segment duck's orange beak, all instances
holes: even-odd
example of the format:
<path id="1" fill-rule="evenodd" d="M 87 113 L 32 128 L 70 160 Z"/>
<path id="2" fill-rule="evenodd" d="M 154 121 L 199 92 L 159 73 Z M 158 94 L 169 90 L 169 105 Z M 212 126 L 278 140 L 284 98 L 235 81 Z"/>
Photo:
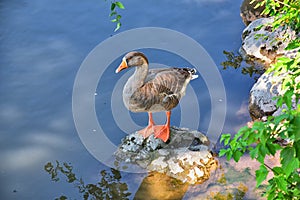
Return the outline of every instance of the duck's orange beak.
<path id="1" fill-rule="evenodd" d="M 126 60 L 123 60 L 122 62 L 116 70 L 115 72 L 117 73 L 124 69 L 128 68 L 128 66 L 126 62 Z"/>

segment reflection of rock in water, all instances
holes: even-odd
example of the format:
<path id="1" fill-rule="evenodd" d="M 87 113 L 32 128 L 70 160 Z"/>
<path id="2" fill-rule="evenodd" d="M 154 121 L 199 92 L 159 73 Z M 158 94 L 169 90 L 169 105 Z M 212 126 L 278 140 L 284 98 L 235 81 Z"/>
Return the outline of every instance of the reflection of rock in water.
<path id="1" fill-rule="evenodd" d="M 191 183 L 189 184 L 201 183 L 209 179 L 211 170 L 214 170 L 217 166 L 217 162 L 214 158 L 209 150 L 209 139 L 201 133 L 197 131 L 193 131 L 183 128 L 171 127 L 171 131 L 170 142 L 166 144 L 159 139 L 155 139 L 153 135 L 145 139 L 137 133 L 133 133 L 124 138 L 121 144 L 115 154 L 118 161 L 126 165 L 126 163 L 133 163 L 143 168 L 153 172 L 160 172 L 184 182 Z"/>
<path id="2" fill-rule="evenodd" d="M 135 195 L 134 199 L 138 200 L 147 199 L 182 199 L 186 192 L 190 184 L 184 183 L 176 179 L 166 175 L 162 173 L 155 172 L 151 172 L 142 182 L 138 190 Z"/>

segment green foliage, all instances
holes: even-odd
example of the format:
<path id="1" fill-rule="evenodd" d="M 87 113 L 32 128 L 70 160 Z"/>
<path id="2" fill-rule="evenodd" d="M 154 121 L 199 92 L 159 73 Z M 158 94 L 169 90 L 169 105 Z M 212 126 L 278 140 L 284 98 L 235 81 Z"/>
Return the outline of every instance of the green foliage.
<path id="1" fill-rule="evenodd" d="M 109 17 L 111 18 L 111 22 L 116 23 L 116 28 L 114 29 L 114 33 L 115 32 L 120 29 L 121 25 L 121 21 L 120 21 L 122 17 L 118 12 L 119 9 L 125 9 L 125 7 L 122 2 L 118 1 L 111 1 L 110 8 L 110 12 Z"/>
<path id="2" fill-rule="evenodd" d="M 66 176 L 66 181 L 73 184 L 79 191 L 79 193 L 82 193 L 82 199 L 86 200 L 91 199 L 122 199 L 126 200 L 131 193 L 127 192 L 128 188 L 127 184 L 120 181 L 121 175 L 119 171 L 111 168 L 111 173 L 106 172 L 106 170 L 100 171 L 101 179 L 98 183 L 94 184 L 85 184 L 82 178 L 77 178 L 73 171 L 73 167 L 69 164 L 65 162 L 61 165 L 57 160 L 55 164 L 48 162 L 44 167 L 45 171 L 51 175 L 51 180 L 57 182 L 60 180 L 59 173 Z M 56 199 L 60 200 L 64 200 L 68 199 L 66 196 L 62 195 Z"/>
<path id="3" fill-rule="evenodd" d="M 237 162 L 244 153 L 249 152 L 252 159 L 255 159 L 261 163 L 260 167 L 256 172 L 257 187 L 265 180 L 269 170 L 273 172 L 274 176 L 269 182 L 269 186 L 266 193 L 269 199 L 282 199 L 278 196 L 273 196 L 273 193 L 279 193 L 284 190 L 284 199 L 292 199 L 292 197 L 299 197 L 300 193 L 300 180 L 298 171 L 299 167 L 300 157 L 299 158 L 300 138 L 299 136 L 300 132 L 300 106 L 298 106 L 297 110 L 291 110 L 289 115 L 286 113 L 282 115 L 274 117 L 269 117 L 268 121 L 264 123 L 262 122 L 255 122 L 252 127 L 253 128 L 245 127 L 241 128 L 233 138 L 230 138 L 230 134 L 223 134 L 221 137 L 221 141 L 230 148 L 220 150 L 219 156 L 226 155 L 228 159 L 232 158 Z M 271 168 L 264 163 L 265 158 L 267 155 L 274 156 L 278 149 L 280 152 L 280 160 L 281 166 L 277 167 Z M 284 139 L 289 139 L 293 142 L 287 146 L 283 147 L 276 143 L 279 138 Z"/>
<path id="4" fill-rule="evenodd" d="M 225 143 L 223 144 L 229 148 L 221 149 L 219 155 L 221 156 L 226 155 L 227 159 L 233 158 L 237 163 L 243 154 L 248 153 L 252 159 L 256 159 L 261 164 L 259 169 L 256 172 L 257 187 L 261 185 L 266 178 L 269 172 L 273 173 L 274 177 L 268 181 L 268 185 L 265 194 L 268 199 L 300 199 L 300 178 L 299 174 L 300 162 L 300 106 L 298 103 L 300 99 L 300 53 L 297 49 L 298 52 L 295 58 L 292 59 L 284 57 L 279 58 L 276 63 L 269 68 L 266 73 L 273 73 L 274 76 L 283 75 L 281 88 L 282 94 L 274 99 L 277 103 L 277 108 L 284 108 L 282 114 L 278 116 L 269 116 L 266 122 L 262 122 L 258 121 L 253 123 L 252 127 L 243 127 L 232 138 L 230 134 L 223 134 L 220 141 Z M 265 6 L 263 13 L 274 17 L 274 21 L 271 25 L 273 29 L 280 27 L 285 28 L 290 27 L 299 34 L 300 29 L 300 1 L 291 1 L 265 0 L 257 4 L 257 6 Z M 266 155 L 273 156 L 280 151 L 280 165 L 272 168 L 266 165 L 264 162 Z M 298 38 L 290 42 L 286 49 L 291 50 L 300 47 L 300 39 Z M 286 146 L 277 144 L 281 140 L 285 140 L 290 142 Z M 288 34 L 285 39 L 290 39 Z"/>

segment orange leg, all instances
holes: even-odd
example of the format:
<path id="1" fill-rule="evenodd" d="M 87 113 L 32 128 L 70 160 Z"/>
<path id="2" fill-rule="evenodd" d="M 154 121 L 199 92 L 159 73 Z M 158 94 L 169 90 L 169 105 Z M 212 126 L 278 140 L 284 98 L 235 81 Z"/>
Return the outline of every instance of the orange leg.
<path id="1" fill-rule="evenodd" d="M 163 140 L 165 142 L 169 139 L 170 129 L 170 121 L 171 111 L 167 111 L 166 114 L 167 120 L 165 125 L 160 125 L 154 126 L 154 132 L 155 138 L 159 138 Z"/>
<path id="2" fill-rule="evenodd" d="M 149 119 L 148 126 L 145 128 L 137 132 L 140 134 L 145 138 L 146 138 L 154 132 L 153 127 L 154 127 L 154 123 L 152 115 L 153 114 L 149 112 L 148 115 Z"/>

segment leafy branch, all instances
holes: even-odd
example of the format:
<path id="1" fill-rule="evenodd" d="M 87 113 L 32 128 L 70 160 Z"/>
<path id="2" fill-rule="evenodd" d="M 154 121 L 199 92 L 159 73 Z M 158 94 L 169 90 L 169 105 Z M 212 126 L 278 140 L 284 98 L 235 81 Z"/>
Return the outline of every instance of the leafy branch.
<path id="1" fill-rule="evenodd" d="M 121 10 L 125 9 L 125 7 L 122 2 L 113 0 L 110 2 L 110 12 L 109 16 L 111 20 L 110 21 L 114 23 L 116 23 L 116 28 L 115 26 L 114 32 L 115 32 L 120 29 L 121 25 L 121 20 L 122 16 L 119 13 L 120 8 Z M 104 0 L 106 1 L 108 0 Z"/>
<path id="2" fill-rule="evenodd" d="M 298 48 L 300 47 L 300 39 L 296 38 L 288 44 L 286 50 L 294 50 L 298 52 L 295 58 L 280 57 L 265 73 L 273 73 L 273 76 L 284 75 L 281 86 L 282 94 L 275 98 L 277 108 L 282 108 L 282 114 L 278 116 L 269 116 L 266 122 L 257 121 L 250 127 L 246 126 L 241 128 L 232 138 L 231 134 L 223 134 L 220 141 L 228 148 L 221 149 L 219 155 L 221 156 L 226 155 L 227 160 L 232 158 L 237 162 L 245 153 L 249 153 L 251 158 L 256 160 L 260 163 L 260 167 L 256 172 L 257 187 L 261 185 L 266 178 L 269 172 L 273 173 L 274 177 L 269 180 L 265 194 L 268 199 L 300 199 L 300 178 L 299 174 L 300 162 L 300 106 L 299 102 L 300 98 L 300 52 Z M 257 6 L 266 6 L 262 14 L 268 14 L 274 17 L 274 21 L 271 25 L 273 29 L 280 27 L 284 28 L 291 27 L 298 35 L 300 28 L 300 1 L 291 1 L 283 0 L 281 4 L 276 0 L 264 0 L 257 4 Z M 271 156 L 275 156 L 276 152 L 280 152 L 280 166 L 273 167 L 267 166 L 264 162 L 267 155 Z M 288 145 L 279 145 L 282 140 L 288 141 Z"/>

